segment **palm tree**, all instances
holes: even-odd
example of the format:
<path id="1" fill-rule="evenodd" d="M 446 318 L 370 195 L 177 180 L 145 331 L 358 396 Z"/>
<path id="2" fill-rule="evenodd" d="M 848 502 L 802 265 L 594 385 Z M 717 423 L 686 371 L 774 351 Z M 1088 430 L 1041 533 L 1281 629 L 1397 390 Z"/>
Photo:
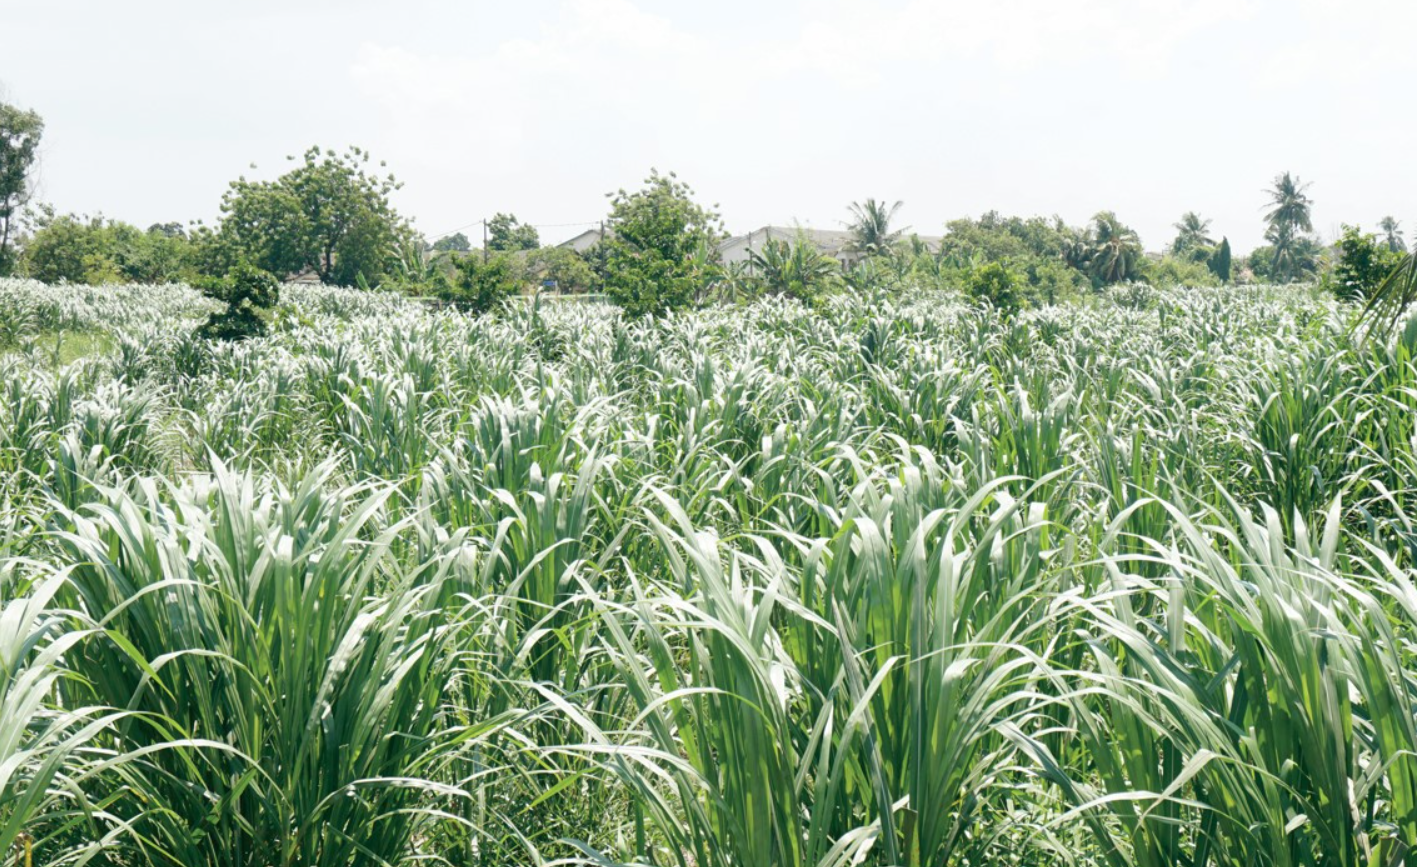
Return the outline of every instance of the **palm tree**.
<path id="1" fill-rule="evenodd" d="M 852 236 L 848 246 L 853 251 L 862 253 L 869 257 L 889 253 L 898 240 L 904 229 L 892 231 L 890 224 L 904 204 L 900 200 L 889 206 L 883 201 L 867 198 L 864 203 L 853 203 L 850 208 L 853 219 L 847 224 Z"/>
<path id="2" fill-rule="evenodd" d="M 1312 201 L 1306 194 L 1309 185 L 1301 182 L 1299 178 L 1287 171 L 1275 178 L 1273 189 L 1267 191 L 1270 197 L 1272 208 L 1266 215 L 1270 230 L 1279 234 L 1286 234 L 1292 239 L 1298 232 L 1312 232 L 1311 211 Z"/>
<path id="3" fill-rule="evenodd" d="M 1406 252 L 1406 247 L 1400 222 L 1391 216 L 1386 216 L 1379 222 L 1379 227 L 1384 235 L 1384 242 L 1389 251 L 1397 253 Z"/>
<path id="4" fill-rule="evenodd" d="M 1184 213 L 1180 221 L 1173 226 L 1179 232 L 1172 246 L 1172 254 L 1179 256 L 1186 256 L 1213 246 L 1215 242 L 1208 232 L 1211 221 L 1203 218 L 1194 211 Z"/>
<path id="5" fill-rule="evenodd" d="M 1142 254 L 1140 239 L 1135 231 L 1121 223 L 1111 211 L 1103 211 L 1093 217 L 1091 252 L 1089 263 L 1093 279 L 1098 284 L 1105 285 L 1130 279 L 1135 276 Z"/>
<path id="6" fill-rule="evenodd" d="M 761 252 L 749 250 L 749 260 L 765 291 L 772 294 L 805 299 L 813 297 L 832 282 L 839 272 L 839 267 L 834 259 L 825 255 L 805 236 L 800 235 L 792 244 L 769 238 Z"/>

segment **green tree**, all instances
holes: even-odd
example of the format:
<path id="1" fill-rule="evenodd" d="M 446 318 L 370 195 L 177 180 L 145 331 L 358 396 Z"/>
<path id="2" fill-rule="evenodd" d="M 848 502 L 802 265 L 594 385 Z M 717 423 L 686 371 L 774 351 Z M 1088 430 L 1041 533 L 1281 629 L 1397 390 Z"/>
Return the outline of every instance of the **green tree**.
<path id="1" fill-rule="evenodd" d="M 190 280 L 196 274 L 193 244 L 182 234 L 169 234 L 169 224 L 156 225 L 145 232 L 130 224 L 101 217 L 55 216 L 51 213 L 43 215 L 25 246 L 20 266 L 27 275 L 44 282 L 97 284 L 117 282 L 156 283 Z"/>
<path id="2" fill-rule="evenodd" d="M 717 245 L 724 236 L 718 212 L 694 203 L 693 190 L 673 173 L 661 174 L 653 169 L 641 190 L 631 193 L 622 189 L 613 195 L 607 235 L 603 243 L 605 291 L 629 316 L 657 315 L 689 305 L 712 284 L 717 274 Z"/>
<path id="3" fill-rule="evenodd" d="M 361 275 L 369 285 L 377 285 L 388 271 L 400 242 L 412 231 L 391 205 L 388 197 L 401 186 L 392 175 L 379 176 L 368 170 L 369 153 L 354 147 L 344 154 L 311 148 L 297 167 L 274 181 L 254 182 L 241 178 L 231 184 L 222 202 L 223 218 L 220 231 L 240 257 L 275 275 L 291 275 L 307 269 L 314 271 L 325 284 L 354 285 Z"/>
<path id="4" fill-rule="evenodd" d="M 1391 216 L 1386 216 L 1379 222 L 1379 228 L 1383 235 L 1383 243 L 1390 252 L 1399 253 L 1406 252 L 1406 246 L 1400 222 Z"/>
<path id="5" fill-rule="evenodd" d="M 1312 201 L 1306 193 L 1310 185 L 1302 183 L 1299 178 L 1286 171 L 1274 179 L 1273 186 L 1267 193 L 1270 198 L 1271 209 L 1265 216 L 1269 229 L 1275 232 L 1286 231 L 1290 237 L 1313 231 L 1311 216 Z"/>
<path id="6" fill-rule="evenodd" d="M 1178 233 L 1172 244 L 1171 253 L 1178 257 L 1200 261 L 1205 259 L 1209 256 L 1214 243 L 1208 232 L 1211 221 L 1202 218 L 1194 211 L 1184 213 L 1179 223 L 1173 224 Z"/>
<path id="7" fill-rule="evenodd" d="M 448 252 L 464 253 L 471 250 L 471 243 L 465 234 L 459 232 L 437 239 L 432 245 L 432 250 L 439 253 Z"/>
<path id="8" fill-rule="evenodd" d="M 850 250 L 871 257 L 886 255 L 892 252 L 904 230 L 892 230 L 891 225 L 903 204 L 900 200 L 888 206 L 884 201 L 868 198 L 863 202 L 851 203 L 850 208 L 852 218 L 848 225 L 851 238 L 848 246 Z"/>
<path id="9" fill-rule="evenodd" d="M 595 276 L 589 264 L 581 255 L 572 250 L 559 247 L 541 247 L 526 253 L 526 268 L 529 278 L 538 285 L 551 281 L 559 292 L 584 292 L 589 290 L 595 282 Z"/>
<path id="10" fill-rule="evenodd" d="M 1391 249 L 1375 235 L 1362 233 L 1358 227 L 1345 225 L 1341 237 L 1335 246 L 1336 256 L 1332 267 L 1323 277 L 1322 284 L 1339 297 L 1363 300 L 1371 298 L 1376 290 L 1401 262 L 1403 253 Z"/>
<path id="11" fill-rule="evenodd" d="M 212 314 L 196 333 L 206 339 L 234 341 L 260 336 L 266 333 L 271 310 L 279 301 L 280 284 L 275 276 L 247 263 L 240 263 L 223 278 L 205 280 L 202 288 L 204 293 L 226 305 L 225 309 Z"/>
<path id="12" fill-rule="evenodd" d="M 519 223 L 515 216 L 510 214 L 498 213 L 487 223 L 488 237 L 487 245 L 489 250 L 506 252 L 538 249 L 540 245 L 539 236 L 534 226 Z"/>
<path id="13" fill-rule="evenodd" d="M 749 251 L 749 260 L 755 280 L 766 293 L 808 300 L 813 299 L 829 289 L 839 279 L 840 269 L 836 260 L 822 253 L 805 235 L 800 235 L 791 244 L 771 238 L 766 242 L 761 251 Z"/>
<path id="14" fill-rule="evenodd" d="M 1223 237 L 1220 244 L 1216 247 L 1207 262 L 1210 271 L 1219 279 L 1222 284 L 1227 284 L 1231 281 L 1232 263 L 1232 252 L 1228 237 Z"/>
<path id="15" fill-rule="evenodd" d="M 1015 311 L 1024 305 L 1020 288 L 1024 281 L 1021 277 L 1000 262 L 990 262 L 973 271 L 967 283 L 967 291 L 973 298 L 987 302 L 1000 310 Z"/>
<path id="16" fill-rule="evenodd" d="M 1136 232 L 1119 221 L 1113 212 L 1103 211 L 1094 216 L 1090 234 L 1089 270 L 1095 284 L 1101 286 L 1134 279 L 1139 276 L 1143 254 L 1140 240 Z"/>
<path id="17" fill-rule="evenodd" d="M 37 113 L 23 110 L 8 104 L 0 103 L 0 276 L 11 273 L 15 263 L 14 243 L 19 215 L 30 196 L 29 175 L 36 159 L 43 130 L 43 121 Z"/>
<path id="18" fill-rule="evenodd" d="M 1275 177 L 1272 188 L 1267 191 L 1270 201 L 1270 209 L 1265 216 L 1267 224 L 1266 238 L 1273 250 L 1270 265 L 1270 278 L 1276 282 L 1289 282 L 1311 270 L 1310 243 L 1306 243 L 1306 234 L 1313 231 L 1311 217 L 1312 201 L 1307 194 L 1309 185 L 1287 171 Z"/>
<path id="19" fill-rule="evenodd" d="M 489 312 L 506 300 L 520 293 L 527 283 L 526 269 L 518 256 L 504 252 L 497 252 L 486 256 L 467 254 L 457 255 L 453 262 L 453 275 L 443 291 L 442 297 L 456 302 L 475 313 Z"/>

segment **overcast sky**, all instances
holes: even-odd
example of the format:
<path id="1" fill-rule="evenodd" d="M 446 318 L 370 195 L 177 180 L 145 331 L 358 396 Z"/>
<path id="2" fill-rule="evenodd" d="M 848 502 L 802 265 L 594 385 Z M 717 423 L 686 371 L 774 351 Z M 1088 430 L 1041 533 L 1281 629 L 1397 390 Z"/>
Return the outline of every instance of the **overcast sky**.
<path id="1" fill-rule="evenodd" d="M 938 233 L 946 220 L 996 209 L 1007 214 L 1058 214 L 1077 224 L 1106 207 L 1139 230 L 1149 250 L 1164 247 L 1181 212 L 1196 209 L 1243 252 L 1261 241 L 1265 186 L 1283 169 L 1311 182 L 1316 229 L 1329 238 L 1343 221 L 1371 226 L 1389 212 L 1417 230 L 1417 53 L 1415 0 L 717 0 L 549 0 L 375 3 L 364 0 L 97 0 L 0 0 L 0 95 L 45 117 L 40 195 L 62 211 L 97 212 L 139 224 L 214 218 L 225 184 L 236 176 L 275 177 L 307 145 L 367 147 L 406 183 L 395 202 L 430 237 L 509 210 L 556 242 L 604 215 L 609 190 L 638 184 L 651 166 L 679 172 L 736 232 L 774 223 L 839 228 L 849 202 L 867 197 L 905 201 L 901 220 L 922 234 Z"/>

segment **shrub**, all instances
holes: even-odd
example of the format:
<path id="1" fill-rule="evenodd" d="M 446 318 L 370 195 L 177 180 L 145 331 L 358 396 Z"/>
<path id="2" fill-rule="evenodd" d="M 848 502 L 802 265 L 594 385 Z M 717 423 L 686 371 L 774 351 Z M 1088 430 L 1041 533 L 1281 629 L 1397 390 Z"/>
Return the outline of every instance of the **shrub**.
<path id="1" fill-rule="evenodd" d="M 1331 268 L 1324 273 L 1321 282 L 1322 286 L 1342 298 L 1367 299 L 1401 261 L 1403 254 L 1392 251 L 1373 234 L 1364 234 L 1358 227 L 1345 225 L 1341 237 L 1335 246 L 1336 258 Z"/>
<path id="2" fill-rule="evenodd" d="M 205 294 L 227 305 L 225 310 L 212 314 L 196 333 L 202 338 L 233 341 L 266 334 L 271 309 L 279 302 L 280 283 L 272 274 L 247 263 L 241 263 L 232 269 L 225 278 L 208 282 L 201 287 Z"/>
<path id="3" fill-rule="evenodd" d="M 485 257 L 474 254 L 455 258 L 452 278 L 445 287 L 438 287 L 444 297 L 473 312 L 480 313 L 490 311 L 507 299 L 519 293 L 526 283 L 525 267 L 516 255 L 507 253 L 493 253 Z"/>
<path id="4" fill-rule="evenodd" d="M 621 190 L 613 196 L 609 225 L 611 233 L 604 243 L 606 293 L 631 316 L 660 315 L 670 310 L 688 307 L 714 280 L 718 272 L 716 247 L 723 234 L 717 213 L 693 202 L 693 190 L 670 173 L 664 176 L 652 170 L 642 190 L 632 193 Z"/>
<path id="5" fill-rule="evenodd" d="M 998 262 L 992 262 L 974 270 L 969 277 L 967 288 L 970 295 L 977 299 L 986 301 L 1000 310 L 1014 311 L 1025 305 L 1019 287 L 1023 282 L 1022 278 L 1003 264 Z"/>

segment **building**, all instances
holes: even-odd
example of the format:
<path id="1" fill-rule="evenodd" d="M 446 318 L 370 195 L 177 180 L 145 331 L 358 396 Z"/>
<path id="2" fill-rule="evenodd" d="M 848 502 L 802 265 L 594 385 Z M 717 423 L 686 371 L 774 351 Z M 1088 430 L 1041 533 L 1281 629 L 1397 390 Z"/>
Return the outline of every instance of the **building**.
<path id="1" fill-rule="evenodd" d="M 571 250 L 577 253 L 583 253 L 595 246 L 602 238 L 602 231 L 599 227 L 588 229 L 557 245 L 558 247 Z"/>
<path id="2" fill-rule="evenodd" d="M 720 244 L 719 251 L 722 262 L 728 264 L 748 261 L 750 253 L 761 253 L 769 240 L 790 244 L 802 237 L 813 244 L 824 254 L 834 259 L 844 268 L 849 268 L 863 258 L 863 254 L 850 248 L 852 233 L 846 230 L 827 230 L 795 227 L 765 226 L 743 235 L 731 236 Z M 585 252 L 603 239 L 600 228 L 591 228 L 557 245 L 578 252 Z M 901 240 L 908 241 L 909 237 L 918 237 L 931 251 L 939 249 L 941 238 L 937 236 L 906 236 Z"/>
<path id="3" fill-rule="evenodd" d="M 722 243 L 719 248 L 721 259 L 725 264 L 748 261 L 750 252 L 760 254 L 769 240 L 790 244 L 800 237 L 815 245 L 821 253 L 834 259 L 844 268 L 849 268 L 864 258 L 864 254 L 851 248 L 852 232 L 845 230 L 827 230 L 795 227 L 765 226 L 746 234 L 731 237 Z M 938 250 L 941 239 L 936 236 L 919 236 L 921 241 L 932 250 Z M 901 240 L 908 240 L 908 235 Z"/>

